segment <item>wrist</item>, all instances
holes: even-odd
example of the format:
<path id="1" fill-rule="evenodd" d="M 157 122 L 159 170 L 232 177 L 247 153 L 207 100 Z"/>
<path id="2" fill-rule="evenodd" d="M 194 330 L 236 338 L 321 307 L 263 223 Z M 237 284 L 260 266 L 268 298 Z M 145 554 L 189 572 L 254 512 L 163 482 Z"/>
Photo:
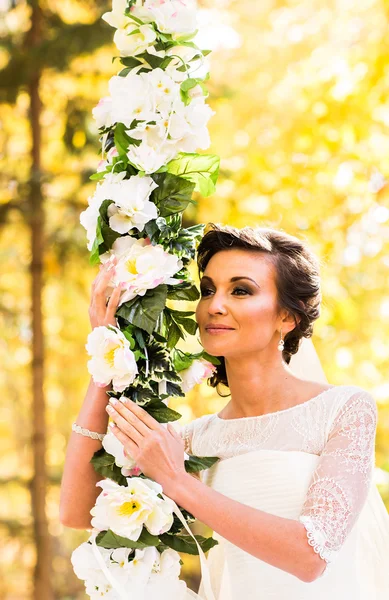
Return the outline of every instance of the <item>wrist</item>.
<path id="1" fill-rule="evenodd" d="M 171 481 L 171 494 L 167 493 L 168 496 L 172 498 L 175 502 L 184 508 L 187 508 L 187 503 L 189 498 L 193 497 L 193 487 L 200 482 L 192 475 L 185 471 L 183 472 L 179 472 Z"/>

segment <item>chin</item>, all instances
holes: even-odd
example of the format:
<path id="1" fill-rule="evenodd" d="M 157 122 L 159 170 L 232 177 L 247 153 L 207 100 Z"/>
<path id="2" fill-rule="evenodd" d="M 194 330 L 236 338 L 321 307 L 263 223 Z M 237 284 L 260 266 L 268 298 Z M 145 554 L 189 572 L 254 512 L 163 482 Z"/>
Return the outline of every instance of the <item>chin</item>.
<path id="1" fill-rule="evenodd" d="M 226 345 L 225 343 L 221 343 L 220 341 L 216 340 L 209 340 L 205 341 L 201 340 L 201 343 L 205 351 L 213 356 L 225 356 L 227 350 Z"/>

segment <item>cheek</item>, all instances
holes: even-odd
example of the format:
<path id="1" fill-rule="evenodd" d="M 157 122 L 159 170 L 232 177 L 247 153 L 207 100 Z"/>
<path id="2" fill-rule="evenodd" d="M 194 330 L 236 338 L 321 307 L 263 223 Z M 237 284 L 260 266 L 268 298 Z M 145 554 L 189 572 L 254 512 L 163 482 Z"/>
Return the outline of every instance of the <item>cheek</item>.
<path id="1" fill-rule="evenodd" d="M 251 302 L 246 302 L 244 306 L 237 317 L 238 322 L 244 327 L 248 326 L 250 329 L 265 328 L 263 327 L 272 328 L 276 316 L 274 308 L 274 302 L 272 297 L 262 295 L 260 299 L 254 297 Z"/>

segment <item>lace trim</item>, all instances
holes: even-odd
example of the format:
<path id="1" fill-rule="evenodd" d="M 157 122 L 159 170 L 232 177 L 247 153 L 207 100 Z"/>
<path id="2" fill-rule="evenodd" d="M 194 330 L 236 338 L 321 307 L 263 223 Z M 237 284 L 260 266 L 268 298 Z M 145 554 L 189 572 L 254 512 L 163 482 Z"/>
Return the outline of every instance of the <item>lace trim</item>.
<path id="1" fill-rule="evenodd" d="M 332 561 L 336 552 L 325 547 L 326 541 L 326 536 L 324 532 L 320 529 L 310 517 L 304 516 L 300 516 L 299 520 L 304 526 L 306 530 L 309 545 L 312 546 L 315 553 L 319 554 L 320 557 L 328 563 Z"/>
<path id="2" fill-rule="evenodd" d="M 185 453 L 190 454 L 191 454 L 190 446 L 189 433 L 189 428 L 188 426 L 184 426 L 180 433 L 182 438 L 184 442 L 184 449 Z"/>

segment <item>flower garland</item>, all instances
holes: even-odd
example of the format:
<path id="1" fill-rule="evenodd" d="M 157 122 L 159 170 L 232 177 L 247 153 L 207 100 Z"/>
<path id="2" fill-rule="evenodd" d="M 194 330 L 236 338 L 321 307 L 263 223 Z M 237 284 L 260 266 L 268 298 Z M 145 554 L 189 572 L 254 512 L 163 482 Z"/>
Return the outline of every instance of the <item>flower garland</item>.
<path id="1" fill-rule="evenodd" d="M 174 310 L 166 306 L 167 300 L 198 300 L 199 292 L 188 270 L 205 225 L 182 228 L 182 213 L 191 202 L 194 190 L 206 197 L 214 192 L 219 169 L 218 156 L 195 153 L 199 149 L 206 150 L 210 144 L 207 123 L 213 112 L 205 101 L 208 94 L 205 83 L 210 74 L 196 76 L 209 51 L 200 50 L 193 41 L 196 34 L 196 6 L 194 0 L 113 0 L 112 10 L 101 17 L 115 29 L 114 39 L 122 68 L 109 82 L 109 93 L 92 111 L 101 135 L 103 157 L 91 179 L 97 181 L 95 192 L 88 200 L 88 207 L 79 218 L 86 230 L 91 266 L 117 258 L 116 268 L 107 289 L 107 300 L 118 285 L 122 289 L 116 314 L 117 326 L 97 327 L 89 334 L 86 348 L 89 355 L 88 369 L 95 383 L 102 386 L 113 384 L 109 395 L 117 398 L 128 396 L 162 424 L 177 420 L 182 416 L 167 406 L 167 397 L 181 396 L 213 372 L 218 360 L 204 352 L 193 354 L 176 349 L 176 343 L 198 329 L 192 311 Z M 159 484 L 144 476 L 115 436 L 109 432 L 92 460 L 95 470 L 105 478 L 97 484 L 103 489 L 92 511 L 92 536 L 72 553 L 72 562 L 76 575 L 84 581 L 87 594 L 92 598 L 181 599 L 186 597 L 186 583 L 179 578 L 182 563 L 178 551 L 199 555 L 203 565 L 205 552 L 217 544 L 216 540 L 192 534 L 188 526 L 195 518 L 165 496 Z M 213 465 L 218 458 L 186 456 L 185 467 L 188 472 L 197 472 Z"/>

